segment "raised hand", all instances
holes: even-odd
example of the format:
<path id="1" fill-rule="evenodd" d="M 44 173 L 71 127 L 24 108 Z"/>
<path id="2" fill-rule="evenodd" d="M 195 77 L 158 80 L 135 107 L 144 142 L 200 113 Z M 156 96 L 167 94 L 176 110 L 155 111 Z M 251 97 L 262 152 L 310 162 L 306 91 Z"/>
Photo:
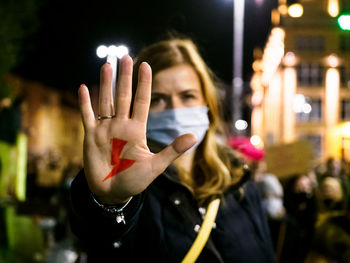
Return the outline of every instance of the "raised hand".
<path id="1" fill-rule="evenodd" d="M 99 109 L 99 118 L 96 119 L 92 108 L 88 89 L 85 85 L 81 85 L 78 92 L 80 108 L 85 132 L 84 143 L 84 171 L 90 190 L 102 203 L 109 204 L 123 203 L 132 196 L 141 193 L 159 175 L 163 172 L 170 163 L 196 143 L 196 136 L 189 134 L 178 137 L 173 143 L 157 154 L 150 153 L 146 143 L 146 125 L 150 104 L 152 75 L 150 66 L 144 62 L 140 65 L 138 76 L 138 83 L 132 113 L 130 118 L 130 109 L 132 98 L 132 77 L 133 63 L 131 58 L 127 55 L 121 59 L 119 69 L 119 77 L 116 91 L 115 108 L 112 87 L 112 66 L 107 63 L 102 66 L 100 76 Z"/>

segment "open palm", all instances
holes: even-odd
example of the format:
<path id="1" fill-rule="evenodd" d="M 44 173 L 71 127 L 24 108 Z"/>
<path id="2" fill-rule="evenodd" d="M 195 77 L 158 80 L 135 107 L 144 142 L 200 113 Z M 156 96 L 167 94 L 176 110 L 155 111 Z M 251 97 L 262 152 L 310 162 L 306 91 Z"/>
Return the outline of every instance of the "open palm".
<path id="1" fill-rule="evenodd" d="M 133 63 L 131 58 L 127 55 L 120 60 L 119 75 L 116 93 L 115 108 L 112 87 L 112 66 L 107 63 L 102 66 L 100 78 L 99 107 L 99 115 L 102 119 L 96 119 L 92 108 L 88 89 L 85 85 L 81 85 L 78 93 L 85 134 L 84 141 L 84 171 L 91 192 L 102 202 L 106 204 L 113 204 L 122 203 L 132 196 L 140 193 L 160 174 L 164 171 L 171 162 L 197 142 L 195 136 L 189 134 L 178 137 L 173 143 L 157 154 L 151 153 L 147 147 L 146 138 L 146 125 L 150 104 L 152 75 L 150 66 L 144 62 L 140 65 L 138 76 L 138 83 L 132 113 L 130 118 L 130 109 L 132 98 L 132 73 Z"/>

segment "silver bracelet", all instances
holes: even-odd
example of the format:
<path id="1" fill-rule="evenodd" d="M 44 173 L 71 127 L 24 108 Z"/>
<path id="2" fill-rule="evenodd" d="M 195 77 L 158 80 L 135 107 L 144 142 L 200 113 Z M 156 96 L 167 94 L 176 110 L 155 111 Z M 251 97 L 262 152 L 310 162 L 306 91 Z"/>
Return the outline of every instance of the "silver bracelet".
<path id="1" fill-rule="evenodd" d="M 126 224 L 124 215 L 123 211 L 128 204 L 129 204 L 133 197 L 132 195 L 129 200 L 121 207 L 109 205 L 105 205 L 98 202 L 92 193 L 91 192 L 91 196 L 95 204 L 99 206 L 104 212 L 108 214 L 112 214 L 116 216 L 116 221 L 118 224 L 122 222 L 125 224 Z"/>

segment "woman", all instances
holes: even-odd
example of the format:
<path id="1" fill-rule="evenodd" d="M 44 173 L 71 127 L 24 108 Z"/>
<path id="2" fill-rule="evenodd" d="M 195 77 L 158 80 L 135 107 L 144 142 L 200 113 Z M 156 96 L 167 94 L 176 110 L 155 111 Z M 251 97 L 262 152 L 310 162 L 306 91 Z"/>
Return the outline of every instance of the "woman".
<path id="1" fill-rule="evenodd" d="M 84 244 L 91 262 L 99 262 L 111 258 L 117 262 L 181 262 L 195 240 L 203 220 L 208 203 L 217 197 L 222 200 L 209 239 L 196 262 L 273 262 L 274 258 L 266 220 L 263 214 L 257 192 L 251 182 L 244 182 L 242 170 L 234 166 L 238 162 L 228 148 L 218 143 L 219 120 L 218 105 L 211 73 L 200 56 L 194 44 L 190 40 L 174 39 L 157 43 L 143 50 L 138 57 L 134 67 L 138 72 L 134 98 L 131 91 L 133 62 L 129 56 L 122 57 L 114 107 L 112 95 L 112 67 L 106 63 L 101 70 L 101 84 L 99 98 L 99 118 L 95 119 L 91 106 L 87 87 L 83 84 L 79 90 L 80 105 L 85 132 L 84 151 L 84 169 L 74 180 L 71 191 L 72 203 L 71 225 L 74 232 Z"/>

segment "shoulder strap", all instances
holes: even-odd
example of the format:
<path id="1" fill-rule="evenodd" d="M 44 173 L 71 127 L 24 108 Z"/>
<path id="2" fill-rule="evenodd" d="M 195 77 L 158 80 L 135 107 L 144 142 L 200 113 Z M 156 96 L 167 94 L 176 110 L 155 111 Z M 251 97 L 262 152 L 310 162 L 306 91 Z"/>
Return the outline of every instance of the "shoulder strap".
<path id="1" fill-rule="evenodd" d="M 208 239 L 212 229 L 218 210 L 220 203 L 220 199 L 216 199 L 212 201 L 211 201 L 208 207 L 208 209 L 199 232 L 195 240 L 190 249 L 184 258 L 182 262 L 183 263 L 191 263 L 195 262 L 198 257 L 203 249 Z"/>

